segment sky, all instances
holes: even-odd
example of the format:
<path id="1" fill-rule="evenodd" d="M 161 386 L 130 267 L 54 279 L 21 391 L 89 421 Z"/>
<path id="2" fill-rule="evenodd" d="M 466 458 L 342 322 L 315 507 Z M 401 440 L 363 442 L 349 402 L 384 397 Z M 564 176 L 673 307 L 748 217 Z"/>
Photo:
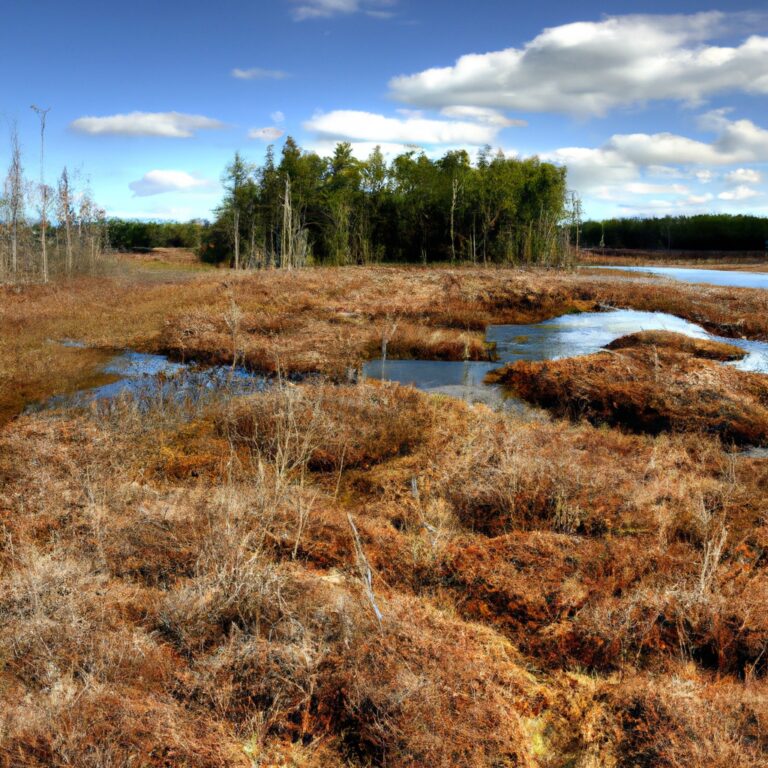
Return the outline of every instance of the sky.
<path id="1" fill-rule="evenodd" d="M 30 104 L 47 109 L 44 177 L 50 185 L 66 165 L 81 189 L 87 188 L 109 215 L 145 219 L 210 218 L 221 197 L 221 172 L 237 150 L 258 165 L 269 143 L 278 149 L 289 134 L 304 148 L 328 155 L 337 141 L 349 141 L 360 158 L 378 144 L 389 158 L 418 146 L 434 158 L 459 147 L 474 155 L 486 144 L 511 156 L 532 156 L 568 166 L 569 187 L 581 196 L 586 218 L 723 212 L 768 215 L 768 14 L 764 2 L 669 0 L 552 2 L 417 0 L 135 0 L 128 4 L 90 0 L 4 0 L 0 28 L 0 173 L 9 165 L 11 125 L 17 125 L 27 177 L 40 178 L 40 123 Z"/>

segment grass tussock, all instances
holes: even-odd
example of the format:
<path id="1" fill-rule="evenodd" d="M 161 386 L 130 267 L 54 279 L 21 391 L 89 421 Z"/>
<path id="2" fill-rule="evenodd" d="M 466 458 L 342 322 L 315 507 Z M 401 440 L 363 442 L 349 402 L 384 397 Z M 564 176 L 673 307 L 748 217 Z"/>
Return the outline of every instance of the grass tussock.
<path id="1" fill-rule="evenodd" d="M 620 350 L 646 347 L 657 348 L 687 354 L 697 358 L 719 361 L 723 362 L 740 360 L 746 356 L 746 352 L 739 347 L 729 344 L 709 339 L 701 339 L 667 331 L 643 331 L 618 338 L 605 347 L 610 350 Z"/>
<path id="2" fill-rule="evenodd" d="M 543 362 L 518 362 L 493 373 L 491 379 L 512 389 L 516 394 L 561 416 L 624 427 L 630 430 L 655 434 L 665 431 L 708 433 L 718 435 L 727 443 L 761 445 L 768 441 L 768 386 L 763 375 L 738 370 L 712 361 L 736 355 L 736 348 L 680 338 L 677 334 L 639 334 L 613 343 L 607 351 L 583 357 Z"/>
<path id="3" fill-rule="evenodd" d="M 218 420 L 219 431 L 236 443 L 253 447 L 271 461 L 297 468 L 304 463 L 312 470 L 367 467 L 393 457 L 408 453 L 420 442 L 434 415 L 419 394 L 408 388 L 366 383 L 355 386 L 338 387 L 318 386 L 296 387 L 279 387 L 265 394 L 241 400 Z"/>

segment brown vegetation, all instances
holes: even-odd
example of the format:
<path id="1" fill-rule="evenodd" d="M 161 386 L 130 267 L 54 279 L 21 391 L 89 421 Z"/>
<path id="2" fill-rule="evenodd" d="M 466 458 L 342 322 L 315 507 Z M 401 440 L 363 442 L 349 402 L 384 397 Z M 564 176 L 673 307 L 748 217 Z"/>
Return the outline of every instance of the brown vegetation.
<path id="1" fill-rule="evenodd" d="M 580 263 L 587 265 L 642 266 L 649 264 L 656 266 L 701 267 L 716 269 L 732 269 L 750 271 L 765 271 L 767 267 L 765 251 L 702 251 L 680 250 L 650 250 L 607 248 L 593 248 L 580 251 Z"/>
<path id="2" fill-rule="evenodd" d="M 745 358 L 746 352 L 741 348 L 734 345 L 709 339 L 692 337 L 682 334 L 666 331 L 643 331 L 618 338 L 607 345 L 606 349 L 617 350 L 648 347 L 665 349 L 670 351 L 692 355 L 697 358 L 722 361 L 735 361 Z"/>
<path id="3" fill-rule="evenodd" d="M 684 431 L 642 434 L 533 415 L 503 414 L 385 383 L 276 382 L 262 394 L 191 404 L 119 402 L 86 410 L 24 415 L 0 427 L 0 685 L 6 705 L 0 713 L 0 766 L 33 766 L 420 766 L 637 766 L 747 768 L 766 764 L 767 733 L 768 462 L 726 453 L 712 423 L 691 415 L 708 393 L 721 410 L 765 407 L 762 381 L 713 361 L 733 352 L 663 334 L 640 334 L 599 355 L 603 385 L 629 368 L 651 396 L 673 403 Z M 31 288 L 2 304 L 3 353 L 16 344 L 21 354 L 0 371 L 5 384 L 21 382 L 40 395 L 80 376 L 75 354 L 43 339 L 75 336 L 107 348 L 130 344 L 153 350 L 181 339 L 186 347 L 230 362 L 268 339 L 285 373 L 309 370 L 345 379 L 345 366 L 376 353 L 385 337 L 390 356 L 404 327 L 425 350 L 431 338 L 482 340 L 482 325 L 490 319 L 531 320 L 601 301 L 616 285 L 579 276 L 507 272 L 348 269 L 279 275 L 245 276 L 223 286 L 217 274 L 135 290 L 135 279 L 86 280 L 64 287 Z M 763 300 L 749 291 L 717 310 L 732 318 Z M 681 304 L 696 297 L 681 286 Z"/>
<path id="4" fill-rule="evenodd" d="M 741 371 L 714 361 L 743 356 L 740 349 L 729 345 L 690 339 L 674 333 L 642 333 L 616 340 L 606 351 L 587 356 L 542 362 L 517 362 L 492 373 L 488 380 L 503 384 L 524 399 L 547 408 L 562 416 L 625 427 L 631 430 L 655 434 L 663 431 L 698 432 L 718 435 L 725 441 L 739 444 L 762 445 L 768 441 L 768 384 L 764 375 Z"/>

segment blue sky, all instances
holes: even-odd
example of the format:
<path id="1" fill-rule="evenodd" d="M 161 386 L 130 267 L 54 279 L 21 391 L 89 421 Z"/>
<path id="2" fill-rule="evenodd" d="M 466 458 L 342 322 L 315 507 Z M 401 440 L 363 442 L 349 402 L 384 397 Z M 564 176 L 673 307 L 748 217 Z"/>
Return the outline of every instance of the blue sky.
<path id="1" fill-rule="evenodd" d="M 0 29 L 0 64 L 5 75 L 0 95 L 0 167 L 8 167 L 8 124 L 17 120 L 27 175 L 38 177 L 38 127 L 30 103 L 50 108 L 46 136 L 46 171 L 49 184 L 66 164 L 110 214 L 138 218 L 209 218 L 221 195 L 219 176 L 235 150 L 260 163 L 268 142 L 278 146 L 290 134 L 304 147 L 328 154 L 337 140 L 350 140 L 361 157 L 378 143 L 391 155 L 418 144 L 432 156 L 462 146 L 473 152 L 486 143 L 511 155 L 533 155 L 568 165 L 570 185 L 582 196 L 588 217 L 707 212 L 768 213 L 768 15 L 757 3 L 684 1 L 530 3 L 436 0 L 224 0 L 214 4 L 197 0 L 135 0 L 130 5 L 80 0 L 5 0 Z"/>

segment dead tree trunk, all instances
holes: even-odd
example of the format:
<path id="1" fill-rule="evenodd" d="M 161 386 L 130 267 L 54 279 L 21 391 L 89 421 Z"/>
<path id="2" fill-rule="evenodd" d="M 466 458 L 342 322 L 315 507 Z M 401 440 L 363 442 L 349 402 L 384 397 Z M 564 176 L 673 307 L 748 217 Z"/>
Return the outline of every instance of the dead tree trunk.
<path id="1" fill-rule="evenodd" d="M 292 265 L 294 244 L 293 239 L 294 232 L 290 177 L 286 176 L 284 199 L 283 200 L 283 217 L 281 237 L 281 266 L 291 270 Z"/>
<path id="2" fill-rule="evenodd" d="M 23 218 L 24 198 L 24 192 L 23 171 L 21 161 L 21 155 L 16 126 L 14 125 L 11 131 L 11 161 L 6 181 L 6 189 L 7 203 L 9 210 L 9 217 L 11 248 L 11 257 L 10 270 L 15 279 L 18 273 L 18 252 L 19 222 Z"/>

